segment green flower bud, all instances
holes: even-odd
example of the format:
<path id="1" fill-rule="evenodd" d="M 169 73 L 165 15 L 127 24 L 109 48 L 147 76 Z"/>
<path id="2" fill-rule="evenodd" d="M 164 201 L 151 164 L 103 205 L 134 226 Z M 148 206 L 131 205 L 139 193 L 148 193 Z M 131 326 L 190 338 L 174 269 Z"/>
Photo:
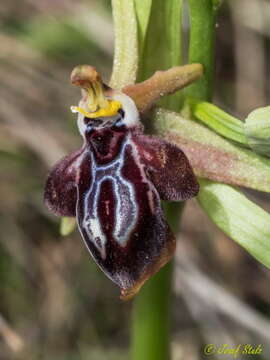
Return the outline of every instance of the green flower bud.
<path id="1" fill-rule="evenodd" d="M 267 107 L 259 108 L 251 112 L 248 116 L 245 121 L 245 127 L 244 125 L 245 134 L 247 138 L 249 146 L 253 149 L 254 152 L 270 157 L 270 106 Z"/>
<path id="2" fill-rule="evenodd" d="M 192 109 L 192 112 L 196 119 L 200 121 L 206 125 L 220 135 L 228 139 L 238 143 L 246 147 L 248 144 L 246 137 L 244 133 L 244 125 L 242 121 L 228 114 L 224 111 L 218 107 L 213 104 L 206 102 L 202 102 L 190 99 L 189 103 Z"/>

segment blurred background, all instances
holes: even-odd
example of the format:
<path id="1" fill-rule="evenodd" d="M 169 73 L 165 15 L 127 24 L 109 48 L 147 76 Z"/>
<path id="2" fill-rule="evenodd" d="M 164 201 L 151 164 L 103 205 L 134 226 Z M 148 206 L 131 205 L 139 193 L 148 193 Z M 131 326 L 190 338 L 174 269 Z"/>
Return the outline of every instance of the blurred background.
<path id="1" fill-rule="evenodd" d="M 107 81 L 111 72 L 113 51 L 113 27 L 109 0 L 41 0 L 11 0 L 0 2 L 0 153 L 1 169 L 0 202 L 0 360 L 23 359 L 31 360 L 128 359 L 129 334 L 131 303 L 119 301 L 119 291 L 96 266 L 90 257 L 77 231 L 64 238 L 59 235 L 59 219 L 50 214 L 43 205 L 43 187 L 50 167 L 66 153 L 81 146 L 81 139 L 76 128 L 75 116 L 70 111 L 70 105 L 76 105 L 80 95 L 78 90 L 68 83 L 71 69 L 78 64 L 88 63 L 96 66 Z M 195 360 L 204 358 L 202 349 L 206 343 L 221 344 L 263 344 L 263 359 L 269 359 L 270 349 L 270 272 L 248 255 L 245 251 L 219 231 L 208 219 L 193 199 L 186 206 L 177 250 L 174 291 L 172 337 L 173 360 Z M 254 108 L 270 104 L 270 84 L 268 80 L 270 68 L 270 4 L 268 0 L 225 1 L 217 23 L 216 82 L 215 101 L 224 109 L 242 119 Z M 248 196 L 270 211 L 270 198 L 249 190 Z"/>

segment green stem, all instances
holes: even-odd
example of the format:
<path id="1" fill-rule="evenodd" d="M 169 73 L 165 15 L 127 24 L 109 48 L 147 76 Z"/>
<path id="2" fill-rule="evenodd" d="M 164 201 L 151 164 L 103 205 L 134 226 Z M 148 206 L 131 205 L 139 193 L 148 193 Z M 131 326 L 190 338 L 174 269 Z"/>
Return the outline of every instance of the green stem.
<path id="1" fill-rule="evenodd" d="M 154 276 L 146 283 L 137 296 L 134 301 L 133 307 L 132 336 L 132 360 L 168 360 L 170 357 L 170 313 L 171 293 L 173 266 L 172 261 L 165 266 Z M 178 203 L 164 204 L 164 209 L 169 223 L 173 231 L 177 232 L 180 219 L 180 211 L 182 206 Z"/>
<path id="2" fill-rule="evenodd" d="M 133 305 L 132 340 L 132 360 L 162 360 L 169 359 L 169 343 L 168 339 L 169 327 L 169 319 L 170 315 L 168 310 L 169 308 L 171 289 L 171 277 L 173 266 L 170 262 L 145 284 L 140 293 L 136 298 Z"/>
<path id="3" fill-rule="evenodd" d="M 157 274 L 147 281 L 136 297 L 134 301 L 131 342 L 132 360 L 169 360 L 170 356 L 170 310 L 173 264 L 172 262 L 163 267 Z M 182 0 L 157 0 L 153 1 L 147 0 L 135 0 L 137 13 L 137 20 L 140 28 L 139 35 L 140 62 L 139 77 L 140 82 L 153 75 L 156 70 L 166 70 L 173 66 L 181 64 L 181 20 Z M 177 226 L 180 220 L 180 204 L 164 204 L 167 219 L 173 231 L 176 232 Z M 163 105 L 177 112 L 180 108 L 180 92 L 163 100 Z"/>
<path id="4" fill-rule="evenodd" d="M 169 348 L 169 328 L 172 268 L 172 263 L 166 266 L 157 274 L 147 282 L 134 302 L 132 336 L 132 360 L 166 360 L 170 359 Z M 145 38 L 143 59 L 140 73 L 143 78 L 148 77 L 154 70 L 179 64 L 181 57 L 181 47 L 180 42 L 181 36 L 175 39 L 176 34 L 180 34 L 180 20 L 179 16 L 182 5 L 182 0 L 173 0 L 169 1 L 157 0 L 152 7 L 147 36 Z M 213 59 L 215 12 L 212 0 L 189 0 L 191 21 L 189 63 L 201 63 L 204 67 L 204 75 L 203 79 L 190 86 L 187 95 L 203 100 L 208 100 L 212 97 Z M 175 233 L 179 219 L 179 204 L 170 204 L 166 206 L 167 219 Z M 176 95 L 175 101 L 169 104 L 167 98 L 165 105 L 176 111 L 180 108 L 179 101 Z M 170 43 L 172 47 L 170 52 Z"/>
<path id="5" fill-rule="evenodd" d="M 155 71 L 160 70 L 166 70 L 170 68 L 181 64 L 182 54 L 182 35 L 181 31 L 182 7 L 182 0 L 152 0 L 151 5 L 151 13 L 146 12 L 148 26 L 144 27 L 145 31 L 144 36 L 140 35 L 139 40 L 143 37 L 143 43 L 138 44 L 141 50 L 140 59 L 139 75 L 138 80 L 142 81 L 152 76 Z M 181 92 L 179 92 L 161 100 L 162 105 L 172 110 L 179 111 L 181 100 Z M 136 0 L 136 9 L 144 7 L 146 2 L 150 3 L 149 0 Z M 142 12 L 137 13 L 137 19 L 139 24 L 145 22 L 145 18 L 142 22 Z"/>
<path id="6" fill-rule="evenodd" d="M 201 79 L 190 86 L 186 92 L 187 95 L 201 100 L 211 100 L 213 91 L 214 59 L 215 20 L 216 16 L 216 12 L 213 0 L 189 0 L 190 22 L 189 58 L 189 63 L 201 63 L 204 67 L 204 75 Z"/>

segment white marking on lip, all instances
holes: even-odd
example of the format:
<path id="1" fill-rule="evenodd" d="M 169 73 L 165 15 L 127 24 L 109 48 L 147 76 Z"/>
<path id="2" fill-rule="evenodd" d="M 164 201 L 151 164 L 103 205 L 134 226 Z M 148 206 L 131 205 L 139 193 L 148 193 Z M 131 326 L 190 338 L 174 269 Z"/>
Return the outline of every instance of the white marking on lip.
<path id="1" fill-rule="evenodd" d="M 84 198 L 84 217 L 82 221 L 82 227 L 85 231 L 87 235 L 87 240 L 91 241 L 99 252 L 104 261 L 106 258 L 106 249 L 107 237 L 102 228 L 102 222 L 98 215 L 98 205 L 101 188 L 104 181 L 111 180 L 114 198 L 114 223 L 113 236 L 115 240 L 120 246 L 125 247 L 138 221 L 139 211 L 136 198 L 136 191 L 132 182 L 125 179 L 122 175 L 122 170 L 125 163 L 125 152 L 129 144 L 132 156 L 140 172 L 141 181 L 148 185 L 147 195 L 151 212 L 155 214 L 155 200 L 156 190 L 153 185 L 149 180 L 146 175 L 143 164 L 140 159 L 139 153 L 135 143 L 131 139 L 130 133 L 128 134 L 126 140 L 124 141 L 120 152 L 116 159 L 106 165 L 98 165 L 95 160 L 93 153 L 90 152 L 91 158 L 92 169 L 91 173 L 93 178 L 92 183 Z M 109 216 L 110 210 L 110 202 L 108 199 L 105 204 L 105 211 L 107 216 Z"/>
<path id="2" fill-rule="evenodd" d="M 104 260 L 106 257 L 106 245 L 107 239 L 102 229 L 102 225 L 97 212 L 101 185 L 104 181 L 109 180 L 112 182 L 113 191 L 115 202 L 115 212 L 114 217 L 115 221 L 115 225 L 113 233 L 115 239 L 120 245 L 124 247 L 128 241 L 129 237 L 137 222 L 138 212 L 136 201 L 135 189 L 131 182 L 128 181 L 123 178 L 121 173 L 124 162 L 124 153 L 129 142 L 127 139 L 123 145 L 120 153 L 115 160 L 106 165 L 101 166 L 96 164 L 93 154 L 91 153 L 92 172 L 91 172 L 93 177 L 91 186 L 84 198 L 84 218 L 82 222 L 82 226 L 86 232 L 90 241 L 94 244 L 99 251 Z M 122 212 L 124 208 L 130 212 L 129 223 L 125 220 L 127 214 Z M 109 205 L 107 201 L 106 208 L 107 215 L 109 215 Z M 89 197 L 92 196 L 91 205 L 89 209 Z M 100 247 L 95 239 L 99 239 Z M 123 227 L 124 222 L 126 226 Z"/>
<path id="3" fill-rule="evenodd" d="M 133 153 L 136 160 L 136 163 L 140 171 L 141 176 L 144 182 L 148 184 L 149 188 L 147 192 L 147 194 L 151 211 L 153 215 L 155 211 L 154 195 L 155 191 L 156 191 L 153 185 L 149 180 L 146 175 L 143 163 L 140 160 L 140 158 L 138 150 L 136 144 L 134 144 L 131 141 Z"/>

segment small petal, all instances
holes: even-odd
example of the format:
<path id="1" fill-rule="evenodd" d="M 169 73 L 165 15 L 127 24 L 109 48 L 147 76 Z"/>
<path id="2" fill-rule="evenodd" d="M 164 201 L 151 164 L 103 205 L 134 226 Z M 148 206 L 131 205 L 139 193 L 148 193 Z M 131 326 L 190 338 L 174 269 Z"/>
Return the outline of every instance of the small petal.
<path id="1" fill-rule="evenodd" d="M 137 135 L 134 140 L 138 147 L 140 155 L 143 160 L 151 180 L 157 189 L 162 200 L 173 201 L 183 201 L 195 196 L 196 196 L 199 190 L 199 185 L 187 158 L 181 149 L 176 146 L 158 138 L 144 135 Z"/>
<path id="2" fill-rule="evenodd" d="M 76 216 L 76 203 L 77 199 L 76 180 L 76 175 L 77 175 L 80 157 L 85 149 L 82 148 L 78 150 L 65 157 L 56 164 L 50 173 L 45 186 L 44 202 L 48 209 L 56 215 L 61 216 L 73 217 Z"/>

